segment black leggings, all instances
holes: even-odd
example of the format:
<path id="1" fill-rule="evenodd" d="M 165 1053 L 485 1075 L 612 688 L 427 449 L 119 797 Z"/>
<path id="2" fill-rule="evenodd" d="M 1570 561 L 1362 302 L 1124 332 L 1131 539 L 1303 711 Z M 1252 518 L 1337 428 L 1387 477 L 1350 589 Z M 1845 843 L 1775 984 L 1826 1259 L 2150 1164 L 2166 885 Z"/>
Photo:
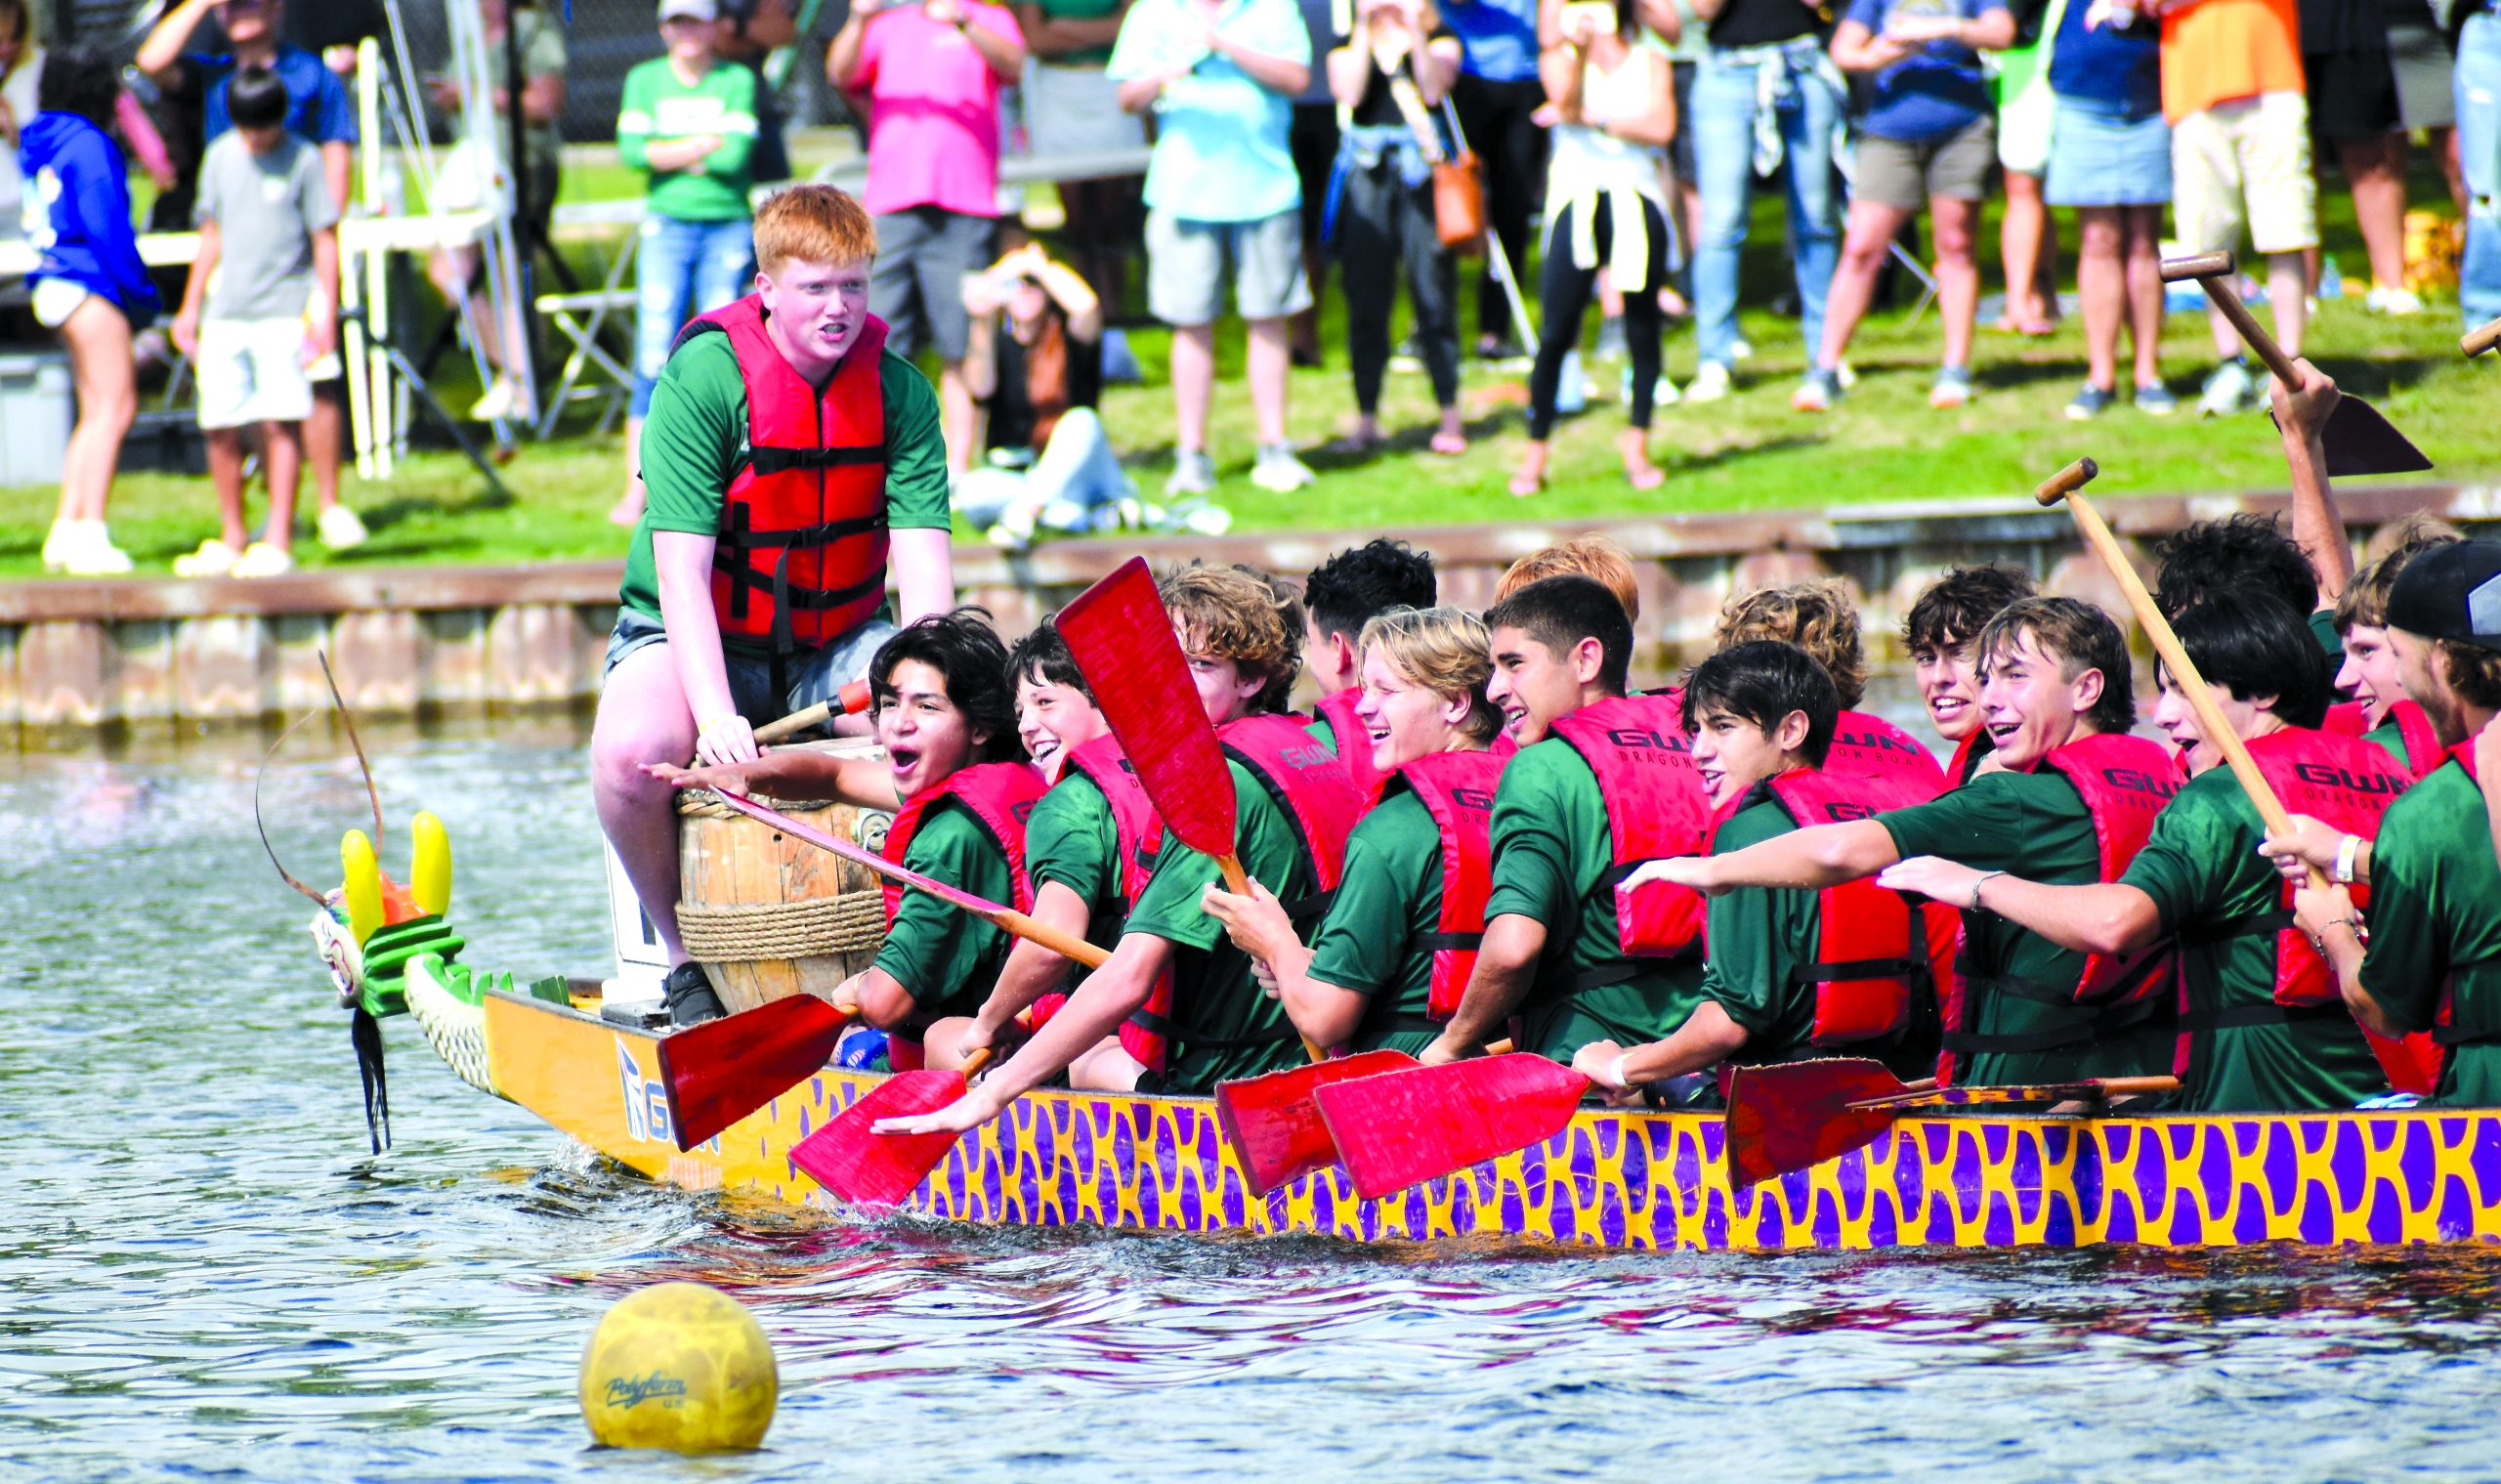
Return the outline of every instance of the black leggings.
<path id="1" fill-rule="evenodd" d="M 1334 238 L 1346 313 L 1350 363 L 1358 410 L 1368 416 L 1377 413 L 1390 346 L 1389 322 L 1402 265 L 1413 304 L 1415 331 L 1438 407 L 1456 405 L 1459 374 L 1455 263 L 1439 244 L 1430 179 L 1412 187 L 1402 183 L 1394 156 L 1370 168 L 1350 167 L 1343 184 Z"/>
<path id="2" fill-rule="evenodd" d="M 1595 283 L 1596 270 L 1575 267 L 1571 245 L 1579 205 L 1565 207 L 1548 229 L 1540 278 L 1541 333 L 1529 385 L 1529 435 L 1540 441 L 1548 437 L 1555 417 L 1556 391 L 1565 357 L 1579 344 L 1584 317 Z M 1660 367 L 1663 321 L 1656 291 L 1665 281 L 1666 221 L 1656 204 L 1644 197 L 1642 203 L 1647 249 L 1642 280 L 1637 284 L 1616 283 L 1624 302 L 1624 322 L 1632 378 L 1629 425 L 1638 430 L 1649 427 Z M 1612 198 L 1599 198 L 1593 220 L 1595 239 L 1602 263 L 1611 239 Z"/>
<path id="3" fill-rule="evenodd" d="M 1512 82 L 1492 82 L 1462 73 L 1454 82 L 1451 100 L 1467 144 L 1481 158 L 1487 222 L 1516 273 L 1525 270 L 1529 223 L 1536 210 L 1546 174 L 1547 132 L 1531 115 L 1547 102 L 1542 85 L 1535 78 Z M 1511 327 L 1507 300 L 1489 260 L 1480 274 L 1477 295 L 1479 335 L 1500 339 Z"/>

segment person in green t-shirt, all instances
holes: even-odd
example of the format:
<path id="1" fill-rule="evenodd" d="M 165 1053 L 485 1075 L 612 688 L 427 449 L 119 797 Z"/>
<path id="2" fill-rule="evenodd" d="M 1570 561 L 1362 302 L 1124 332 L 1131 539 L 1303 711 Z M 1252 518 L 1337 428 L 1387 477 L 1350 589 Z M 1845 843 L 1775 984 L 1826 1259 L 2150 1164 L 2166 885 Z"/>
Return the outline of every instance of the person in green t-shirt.
<path id="1" fill-rule="evenodd" d="M 1166 1071 L 1136 1076 L 1135 1090 L 1198 1093 L 1222 1081 L 1253 1076 L 1295 1063 L 1303 1056 L 1281 1005 L 1258 988 L 1250 959 L 1229 942 L 1221 922 L 1201 910 L 1203 891 L 1221 877 L 1216 863 L 1166 833 L 1151 877 L 1107 960 L 1075 988 L 1068 1000 L 1017 1052 L 954 1104 L 930 1114 L 878 1122 L 878 1133 L 960 1132 L 995 1118 L 1016 1097 L 1061 1074 L 1146 1005 L 1157 981 L 1168 970 L 1174 976 Z M 1191 565 L 1158 583 L 1208 720 L 1219 725 L 1244 717 L 1283 712 L 1299 667 L 1299 607 L 1263 575 L 1246 569 Z M 1317 872 L 1293 824 L 1266 786 L 1239 762 L 1226 762 L 1236 812 L 1236 853 L 1243 869 L 1285 901 L 1305 898 L 1317 889 Z M 1127 1073 L 1128 1068 L 1105 1060 L 1104 1070 Z"/>
<path id="2" fill-rule="evenodd" d="M 1905 617 L 1902 636 L 1905 651 L 1913 659 L 1915 683 L 1931 724 L 1955 750 L 1946 770 L 1948 788 L 1968 784 L 1993 748 L 1979 709 L 1979 678 L 1973 642 L 1988 620 L 2012 604 L 2036 594 L 2030 573 L 2000 563 L 1953 568 L 1924 590 Z"/>
<path id="3" fill-rule="evenodd" d="M 1343 873 L 1310 945 L 1303 944 L 1275 894 L 1255 880 L 1250 897 L 1208 886 L 1205 910 L 1224 923 L 1235 945 L 1259 964 L 1262 983 L 1273 984 L 1299 1035 L 1325 1048 L 1420 1050 L 1434 1039 L 1431 993 L 1437 954 L 1444 950 L 1445 841 L 1433 815 L 1396 770 L 1444 753 L 1483 753 L 1499 732 L 1500 716 L 1485 695 L 1491 664 L 1484 623 L 1464 610 L 1398 608 L 1371 618 L 1358 635 L 1360 697 L 1356 708 L 1373 767 L 1385 780 L 1379 802 L 1356 825 L 1347 842 Z"/>
<path id="4" fill-rule="evenodd" d="M 2341 637 L 2343 660 L 2334 684 L 2361 707 L 2362 736 L 2385 749 L 2414 777 L 2424 776 L 2442 759 L 2435 754 L 2416 755 L 2429 729 L 2427 720 L 2413 726 L 2418 742 L 2409 745 L 2407 719 L 2414 709 L 2405 697 L 2386 629 L 2388 597 L 2396 577 L 2416 556 L 2463 538 L 2453 529 L 2418 514 L 2380 535 L 2374 544 L 2396 537 L 2377 563 L 2357 572 L 2335 606 L 2334 624 Z"/>
<path id="5" fill-rule="evenodd" d="M 645 497 L 640 439 L 656 386 L 677 333 L 691 317 L 726 306 L 740 296 L 756 260 L 749 239 L 750 157 L 757 134 L 755 74 L 723 61 L 715 54 L 717 0 L 661 0 L 657 15 L 666 55 L 639 64 L 625 75 L 615 127 L 621 162 L 647 176 L 646 212 L 638 228 L 634 388 L 627 424 L 628 486 L 611 520 L 628 526 L 642 513 Z"/>
<path id="6" fill-rule="evenodd" d="M 2286 834 L 2261 843 L 2290 873 L 2313 865 L 2332 871 L 2339 857 L 2371 887 L 2367 949 L 2360 938 L 2362 919 L 2345 886 L 2302 887 L 2296 894 L 2296 918 L 2336 967 L 2348 1005 L 2363 1026 L 2389 1039 L 2429 1031 L 2445 1049 L 2436 1100 L 2461 1106 L 2501 1106 L 2501 878 L 2489 806 L 2478 784 L 2487 760 L 2501 763 L 2501 745 L 2489 737 L 2501 704 L 2501 543 L 2479 540 L 2446 545 L 2419 556 L 2396 577 L 2388 599 L 2388 636 L 2406 696 L 2424 708 L 2442 745 L 2455 750 L 2473 737 L 2475 773 L 2456 752 L 2389 808 L 2376 842 L 2357 850 L 2317 820 L 2295 816 Z"/>
<path id="7" fill-rule="evenodd" d="M 805 748 L 777 748 L 747 762 L 683 768 L 662 764 L 646 769 L 653 778 L 674 787 L 723 787 L 746 794 L 838 799 L 860 808 L 898 811 L 942 789 L 963 770 L 985 763 L 1024 764 L 1003 646 L 980 610 L 965 609 L 908 624 L 879 648 L 869 668 L 878 757 L 844 757 Z M 914 1042 L 945 1018 L 969 1016 L 1005 960 L 1010 938 L 997 926 L 920 892 L 902 893 L 875 961 L 834 991 L 834 1002 L 855 1004 L 869 1025 L 901 1031 Z M 951 794 L 925 804 L 902 856 L 903 866 L 989 901 L 1013 904 L 1017 891 L 1007 846 L 972 809 Z M 670 1006 L 680 1023 L 719 1014 L 718 1000 L 671 976 Z"/>
<path id="8" fill-rule="evenodd" d="M 1821 986 L 1806 970 L 1821 960 L 1822 910 L 1813 889 L 1740 887 L 1711 900 L 1706 930 L 1709 952 L 1695 1010 L 1664 1039 L 1628 1048 L 1614 1039 L 1595 1040 L 1575 1052 L 1572 1065 L 1618 1101 L 1635 1101 L 1645 1086 L 1703 1072 L 1729 1059 L 1758 1065 L 1810 1055 Z M 1831 675 L 1814 657 L 1793 644 L 1762 639 L 1725 647 L 1696 667 L 1683 684 L 1682 702 L 1693 757 L 1719 824 L 1711 848 L 1731 852 L 1790 833 L 1798 825 L 1768 784 L 1782 775 L 1822 768 L 1843 707 Z"/>
<path id="9" fill-rule="evenodd" d="M 875 362 L 883 415 L 884 570 L 871 567 L 861 541 L 784 551 L 822 554 L 816 572 L 822 586 L 842 585 L 829 554 L 858 563 L 857 623 L 835 631 L 831 609 L 796 612 L 820 636 L 786 647 L 772 643 L 716 574 L 731 487 L 751 468 L 749 406 L 732 335 L 697 335 L 668 362 L 651 427 L 653 496 L 629 552 L 591 746 L 594 794 L 603 827 L 673 964 L 671 983 L 699 984 L 677 932 L 679 828 L 668 787 L 646 773 L 646 765 L 747 763 L 758 757 L 752 727 L 831 697 L 862 673 L 891 629 L 872 608 L 891 570 L 903 622 L 946 613 L 954 606 L 948 508 L 934 394 L 911 367 L 889 356 Z M 857 202 L 830 186 L 801 186 L 773 197 L 757 220 L 762 259 L 745 355 L 771 358 L 813 389 L 827 386 L 849 366 L 863 330 L 874 228 Z"/>
<path id="10" fill-rule="evenodd" d="M 2021 870 L 2031 879 L 2064 886 L 2101 880 L 2093 820 L 2074 784 L 2053 770 L 2032 771 L 2047 754 L 2072 741 L 2097 734 L 2124 737 L 2133 726 L 2132 667 L 2124 637 L 2102 610 L 2071 598 L 2033 598 L 2007 607 L 1975 636 L 1982 677 L 1980 708 L 2001 765 L 1929 803 L 1880 814 L 1873 820 L 1804 827 L 1727 854 L 1653 861 L 1631 872 L 1626 885 L 1660 879 L 1715 895 L 1740 886 L 1818 887 L 1873 875 L 1910 856 L 1945 856 L 1995 873 Z M 1964 1022 L 1948 1029 L 1948 1049 L 1961 1048 L 1956 1080 L 1965 1083 L 2056 1081 L 2087 1077 L 2153 1074 L 2168 1067 L 2171 1028 L 2162 1007 L 2134 1023 L 2088 1008 L 2009 992 L 2006 985 L 2074 986 L 2087 958 L 1965 899 Z"/>
<path id="11" fill-rule="evenodd" d="M 2150 837 L 2116 883 L 2053 886 L 1929 857 L 1908 859 L 1880 875 L 1878 883 L 1956 904 L 1985 901 L 1987 910 L 2064 948 L 2124 955 L 2178 937 L 2183 981 L 2182 1034 L 2189 1050 L 2177 1106 L 2197 1114 L 2348 1108 L 2386 1089 L 2386 1079 L 2362 1033 L 2341 1004 L 2281 1011 L 2275 1005 L 2278 960 L 2275 930 L 2218 934 L 2219 925 L 2276 916 L 2283 883 L 2256 847 L 2264 832 L 2258 813 L 2166 667 L 2153 720 L 2185 752 L 2194 778 L 2157 819 Z M 2270 593 L 2215 594 L 2183 613 L 2175 626 L 2182 645 L 2243 742 L 2278 737 L 2291 744 L 2324 718 L 2329 679 L 2305 623 Z"/>
<path id="12" fill-rule="evenodd" d="M 1684 1022 L 1700 999 L 1701 956 L 1627 959 L 1617 921 L 1613 828 L 1595 772 L 1569 741 L 1548 734 L 1554 723 L 1580 709 L 1624 695 L 1633 636 L 1625 607 L 1607 587 L 1586 575 L 1557 575 L 1530 582 L 1486 615 L 1494 669 L 1487 689 L 1519 751 L 1505 767 L 1492 811 L 1492 884 L 1477 962 L 1457 1012 L 1420 1058 L 1429 1063 L 1455 1060 L 1505 1035 L 1505 1023 L 1516 1012 L 1524 1019 L 1518 1047 L 1564 1061 L 1592 1039 L 1652 1040 Z"/>

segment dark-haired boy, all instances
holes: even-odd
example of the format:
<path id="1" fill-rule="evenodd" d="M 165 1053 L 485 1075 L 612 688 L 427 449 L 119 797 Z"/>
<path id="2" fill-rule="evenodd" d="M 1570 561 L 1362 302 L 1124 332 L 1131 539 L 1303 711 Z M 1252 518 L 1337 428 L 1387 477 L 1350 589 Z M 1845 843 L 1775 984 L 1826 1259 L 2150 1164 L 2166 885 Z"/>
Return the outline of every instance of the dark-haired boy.
<path id="1" fill-rule="evenodd" d="M 1457 1011 L 1421 1059 L 1452 1061 L 1498 1038 L 1515 1011 L 1525 1019 L 1518 1046 L 1564 1061 L 1592 1040 L 1647 1043 L 1685 1022 L 1699 1001 L 1701 904 L 1684 891 L 1618 892 L 1618 882 L 1630 863 L 1701 848 L 1708 827 L 1708 803 L 1682 744 L 1681 717 L 1671 698 L 1625 696 L 1632 633 L 1623 607 L 1607 588 L 1586 576 L 1562 575 L 1530 582 L 1486 614 L 1494 670 L 1487 690 L 1519 752 L 1505 768 L 1492 811 L 1493 883 L 1476 966 Z"/>
<path id="2" fill-rule="evenodd" d="M 2135 717 L 2129 654 L 2117 625 L 2099 609 L 2073 599 L 2034 598 L 2005 608 L 1975 637 L 1982 677 L 1980 709 L 2004 769 L 1985 772 L 1931 802 L 1859 821 L 1802 828 L 1722 856 L 1660 860 L 1638 869 L 1632 880 L 1671 882 L 1713 894 L 1740 886 L 1820 887 L 1870 876 L 1911 855 L 1938 855 L 2060 885 L 2111 880 L 2124 870 L 2176 787 L 2173 760 L 2158 744 L 2127 735 Z M 1958 990 L 1944 1008 L 1944 1074 L 1962 1082 L 2035 1082 L 2157 1072 L 2168 1066 L 2171 980 L 2168 959 L 2127 960 L 2069 950 L 1962 902 L 1966 939 Z"/>
<path id="3" fill-rule="evenodd" d="M 1953 568 L 1924 590 L 1904 618 L 1903 645 L 1913 660 L 1915 683 L 1932 725 L 1955 749 L 1945 771 L 1949 788 L 1969 782 L 1993 747 L 1979 708 L 1979 675 L 1972 642 L 1990 619 L 2010 605 L 2035 595 L 2035 583 L 2027 572 L 2001 563 Z"/>
<path id="4" fill-rule="evenodd" d="M 2418 557 L 2397 576 L 2386 615 L 2405 693 L 2426 710 L 2451 758 L 2390 807 L 2373 849 L 2354 852 L 2354 872 L 2371 882 L 2367 951 L 2359 940 L 2359 915 L 2346 887 L 2304 888 L 2297 893 L 2298 920 L 2333 961 L 2353 1014 L 2367 1029 L 2390 1037 L 2429 1031 L 2447 1051 L 2437 1081 L 2439 1102 L 2467 1106 L 2501 1106 L 2501 885 L 2475 742 L 2501 711 L 2501 543 L 2478 540 L 2446 546 Z M 2306 840 L 2298 853 L 2314 864 L 2326 853 Z"/>
<path id="5" fill-rule="evenodd" d="M 1166 832 L 1156 865 L 1107 962 L 1092 972 L 1023 1047 L 957 1102 L 933 1114 L 879 1122 L 879 1133 L 961 1131 L 996 1116 L 1014 1098 L 1066 1070 L 1132 1017 L 1143 1017 L 1160 979 L 1172 977 L 1170 1011 L 1148 1026 L 1168 1038 L 1165 1070 L 1143 1074 L 1114 1059 L 1102 1064 L 1146 1090 L 1203 1093 L 1221 1081 L 1253 1076 L 1300 1062 L 1304 1054 L 1280 1004 L 1256 985 L 1250 960 L 1233 947 L 1222 923 L 1200 907 L 1205 886 L 1222 879 L 1216 863 Z M 1201 700 L 1226 747 L 1236 811 L 1235 852 L 1246 873 L 1302 912 L 1322 906 L 1360 805 L 1341 766 L 1284 711 L 1298 669 L 1301 629 L 1299 609 L 1264 576 L 1246 569 L 1192 565 L 1158 583 Z"/>
<path id="6" fill-rule="evenodd" d="M 1311 572 L 1303 586 L 1304 662 L 1319 694 L 1311 734 L 1327 742 L 1345 765 L 1360 794 L 1369 799 L 1378 789 L 1381 776 L 1371 765 L 1369 738 L 1354 709 L 1359 697 L 1359 636 L 1370 619 L 1394 608 L 1430 609 L 1437 603 L 1437 582 L 1431 557 L 1399 540 L 1384 537 L 1334 554 Z"/>
<path id="7" fill-rule="evenodd" d="M 2153 721 L 2183 750 L 2194 777 L 2158 818 L 2146 842 L 2116 882 L 2056 886 L 1927 857 L 1905 860 L 1878 876 L 1878 883 L 1986 911 L 2070 950 L 2112 955 L 2136 954 L 2176 936 L 2183 975 L 2175 1064 L 2183 1080 L 2179 1106 L 2206 1113 L 2345 1108 L 2385 1089 L 2388 1081 L 2315 949 L 2287 923 L 2288 886 L 2256 849 L 2265 831 L 2255 808 L 2166 667 Z M 2367 742 L 2318 731 L 2329 697 L 2327 671 L 2303 621 L 2270 593 L 2233 592 L 2213 595 L 2184 612 L 2175 624 L 2182 645 L 2283 805 L 2369 838 L 2406 782 L 2384 753 Z"/>
<path id="8" fill-rule="evenodd" d="M 863 807 L 897 809 L 881 853 L 888 859 L 984 899 L 1030 910 L 1033 899 L 1026 869 L 1026 823 L 1045 786 L 1018 741 L 1004 647 L 978 609 L 920 618 L 880 646 L 869 666 L 875 735 L 886 755 L 883 763 L 795 748 L 769 751 L 754 762 L 687 770 L 654 766 L 652 774 L 681 786 L 721 786 L 791 797 L 838 796 Z M 887 932 L 875 961 L 835 991 L 836 1001 L 857 1004 L 868 1023 L 889 1031 L 889 1061 L 899 1071 L 922 1066 L 921 1034 L 943 1018 L 972 1015 L 1003 965 L 1011 939 L 1001 928 L 925 894 L 885 885 Z M 672 970 L 665 989 L 673 1017 L 684 1023 L 720 1013 L 695 964 Z"/>
<path id="9" fill-rule="evenodd" d="M 2446 754 L 2422 707 L 2405 696 L 2387 631 L 2388 598 L 2397 576 L 2415 557 L 2462 538 L 2453 532 L 2428 530 L 2395 547 L 2374 565 L 2357 573 L 2334 607 L 2334 621 L 2343 645 L 2343 659 L 2335 684 L 2353 700 L 2331 707 L 2324 728 L 2345 735 L 2358 735 L 2386 749 L 2414 778 L 2423 778 L 2445 761 Z"/>
<path id="10" fill-rule="evenodd" d="M 1934 1055 L 1934 1009 L 1926 917 L 1897 895 L 1861 880 L 1821 890 L 1742 887 L 1714 898 L 1708 906 L 1708 955 L 1696 1009 L 1665 1039 L 1628 1049 L 1610 1039 L 1581 1046 L 1572 1064 L 1598 1085 L 1617 1092 L 1705 1070 L 1724 1060 L 1775 1063 L 1837 1047 L 1886 1057 L 1914 1077 L 1927 1075 L 1915 1065 Z M 1722 820 L 1711 840 L 1713 851 L 1732 851 L 1810 826 L 1911 804 L 1926 796 L 1905 784 L 1824 771 L 1842 708 L 1829 673 L 1806 652 L 1783 641 L 1746 641 L 1718 651 L 1690 673 L 1681 694 L 1694 767 Z M 1852 977 L 1836 977 L 1826 965 L 1853 964 Z"/>

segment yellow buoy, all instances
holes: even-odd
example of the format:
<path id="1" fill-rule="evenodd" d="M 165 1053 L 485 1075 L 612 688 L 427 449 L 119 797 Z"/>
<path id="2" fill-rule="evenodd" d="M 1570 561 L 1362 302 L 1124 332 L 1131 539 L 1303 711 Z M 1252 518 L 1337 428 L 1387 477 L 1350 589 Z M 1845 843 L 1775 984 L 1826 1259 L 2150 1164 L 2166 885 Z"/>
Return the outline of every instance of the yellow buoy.
<path id="1" fill-rule="evenodd" d="M 696 1283 L 674 1282 L 644 1289 L 615 1303 L 602 1319 L 583 1353 L 578 1398 L 593 1438 L 606 1446 L 698 1452 L 750 1449 L 759 1446 L 776 1411 L 779 1378 L 772 1350 L 758 1323 L 742 1305 L 717 1290 Z"/>
<path id="2" fill-rule="evenodd" d="M 418 912 L 438 915 L 446 912 L 450 896 L 452 872 L 451 854 L 444 825 L 431 811 L 419 811 L 412 820 L 413 853 L 408 888 Z"/>

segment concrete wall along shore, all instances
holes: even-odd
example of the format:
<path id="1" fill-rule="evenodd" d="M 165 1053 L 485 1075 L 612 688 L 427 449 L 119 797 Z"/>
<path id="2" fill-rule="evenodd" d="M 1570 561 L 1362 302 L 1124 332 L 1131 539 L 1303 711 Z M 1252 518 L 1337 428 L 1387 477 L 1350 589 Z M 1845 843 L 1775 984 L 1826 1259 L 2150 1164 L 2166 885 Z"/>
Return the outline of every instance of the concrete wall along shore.
<path id="1" fill-rule="evenodd" d="M 122 726 L 148 729 L 290 717 L 328 704 L 316 655 L 326 650 L 348 700 L 361 713 L 402 716 L 580 705 L 595 698 L 620 568 L 612 562 L 492 569 L 331 570 L 258 580 L 38 580 L 0 584 L 0 723 L 33 741 L 58 732 Z M 1702 657 L 1719 606 L 1733 593 L 1817 574 L 1842 574 L 1860 594 L 1875 654 L 1897 659 L 1899 616 L 1936 572 L 1957 562 L 2003 559 L 2035 571 L 2053 591 L 2091 597 L 2125 615 L 2113 583 L 2076 541 L 2067 515 L 2021 498 L 1844 506 L 1836 509 L 1432 528 L 1401 532 L 1438 560 L 1445 601 L 1482 608 L 1505 566 L 1522 554 L 1590 530 L 1609 534 L 1632 553 L 1643 589 L 1640 670 L 1655 677 Z M 1017 633 L 1135 552 L 1160 565 L 1204 559 L 1296 574 L 1372 532 L 1052 542 L 1017 558 L 979 544 L 956 548 L 958 590 Z M 2358 546 L 2374 529 L 2418 511 L 2466 525 L 2501 521 L 2501 487 L 2350 488 L 2337 494 Z M 2281 511 L 2282 495 L 2113 497 L 2102 508 L 2142 565 L 2153 541 L 2185 524 L 2245 509 Z"/>

